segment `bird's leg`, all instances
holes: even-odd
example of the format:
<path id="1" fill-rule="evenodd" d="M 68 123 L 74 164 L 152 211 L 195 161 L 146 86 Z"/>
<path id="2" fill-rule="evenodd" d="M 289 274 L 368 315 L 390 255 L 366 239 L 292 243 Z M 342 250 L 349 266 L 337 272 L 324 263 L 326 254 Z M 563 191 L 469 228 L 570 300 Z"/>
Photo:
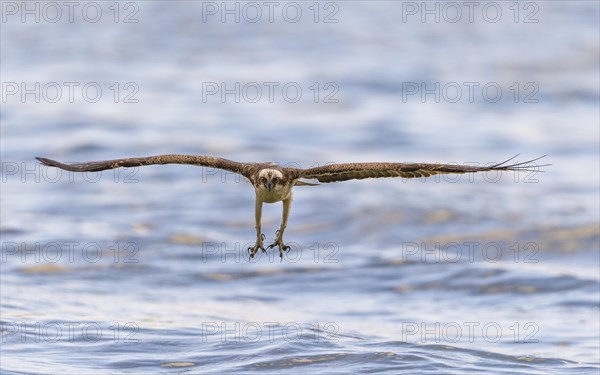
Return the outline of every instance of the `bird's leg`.
<path id="1" fill-rule="evenodd" d="M 276 233 L 277 237 L 276 236 L 276 241 L 272 244 L 267 247 L 270 249 L 276 246 L 280 247 L 279 248 L 280 258 L 282 261 L 283 255 L 283 251 L 286 251 L 290 249 L 290 246 L 284 245 L 283 240 L 283 235 L 286 228 L 290 210 L 292 201 L 291 194 L 289 197 L 283 200 L 282 221 L 279 229 Z"/>
<path id="2" fill-rule="evenodd" d="M 259 249 L 266 253 L 266 251 L 263 245 L 263 241 L 265 237 L 261 230 L 261 222 L 262 208 L 263 202 L 256 196 L 255 207 L 255 226 L 257 239 L 255 245 L 252 247 L 248 247 L 248 251 L 250 255 L 250 258 L 253 258 Z"/>

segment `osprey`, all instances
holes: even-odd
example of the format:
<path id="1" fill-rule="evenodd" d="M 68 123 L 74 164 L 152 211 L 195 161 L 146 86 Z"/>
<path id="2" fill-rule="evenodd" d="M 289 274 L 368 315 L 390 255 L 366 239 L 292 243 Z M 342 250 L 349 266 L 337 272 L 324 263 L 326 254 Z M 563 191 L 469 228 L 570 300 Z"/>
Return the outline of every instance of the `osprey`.
<path id="1" fill-rule="evenodd" d="M 428 177 L 438 174 L 458 174 L 491 171 L 533 171 L 548 165 L 538 165 L 533 163 L 545 156 L 519 163 L 507 164 L 517 156 L 500 163 L 485 167 L 447 164 L 409 163 L 387 163 L 381 162 L 333 164 L 306 169 L 281 167 L 273 163 L 241 163 L 218 157 L 194 155 L 181 155 L 170 154 L 155 156 L 66 164 L 42 157 L 35 158 L 45 165 L 76 172 L 92 172 L 118 168 L 168 164 L 184 164 L 216 168 L 239 174 L 248 179 L 255 189 L 255 219 L 256 239 L 255 246 L 247 248 L 251 258 L 255 256 L 259 249 L 266 253 L 263 242 L 265 237 L 261 230 L 261 217 L 263 203 L 283 202 L 282 220 L 274 242 L 268 248 L 278 247 L 281 259 L 283 252 L 291 248 L 283 243 L 283 235 L 287 225 L 292 201 L 292 187 L 305 185 L 314 186 L 319 184 L 305 182 L 300 179 L 316 180 L 322 183 L 329 183 L 357 179 L 395 177 L 409 178 Z"/>

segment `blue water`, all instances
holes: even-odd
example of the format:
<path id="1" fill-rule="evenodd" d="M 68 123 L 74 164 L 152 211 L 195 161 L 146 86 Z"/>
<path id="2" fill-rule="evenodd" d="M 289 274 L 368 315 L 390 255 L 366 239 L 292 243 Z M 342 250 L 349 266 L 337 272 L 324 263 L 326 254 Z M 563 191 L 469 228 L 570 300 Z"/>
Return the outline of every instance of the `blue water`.
<path id="1" fill-rule="evenodd" d="M 29 2 L 29 14 L 19 2 L 4 1 L 1 27 L 2 121 L 1 262 L 1 369 L 3 374 L 228 373 L 597 374 L 600 368 L 599 151 L 599 5 L 593 1 L 489 2 L 477 3 L 470 21 L 467 6 L 442 3 L 402 2 L 276 2 L 270 21 L 267 5 L 227 2 L 228 14 L 219 2 L 174 1 L 77 3 L 71 23 L 66 5 Z M 293 247 L 281 261 L 274 250 L 249 261 L 246 250 L 254 239 L 254 195 L 250 184 L 233 175 L 191 166 L 157 166 L 78 175 L 41 167 L 34 156 L 74 162 L 163 153 L 211 154 L 241 161 L 272 161 L 306 168 L 332 162 L 377 161 L 493 163 L 520 153 L 519 161 L 547 154 L 545 172 L 434 178 L 423 180 L 383 179 L 297 188 L 285 239 Z M 264 206 L 263 229 L 269 244 L 279 224 L 281 204 Z"/>

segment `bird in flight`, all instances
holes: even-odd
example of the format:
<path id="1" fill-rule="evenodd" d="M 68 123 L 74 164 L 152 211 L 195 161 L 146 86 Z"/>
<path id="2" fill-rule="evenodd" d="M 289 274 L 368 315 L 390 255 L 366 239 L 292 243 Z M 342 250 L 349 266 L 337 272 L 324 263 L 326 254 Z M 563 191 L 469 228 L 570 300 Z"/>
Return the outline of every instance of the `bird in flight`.
<path id="1" fill-rule="evenodd" d="M 302 180 L 315 180 L 321 183 L 339 182 L 355 179 L 399 177 L 404 178 L 424 178 L 439 174 L 459 174 L 492 171 L 527 171 L 534 172 L 550 164 L 538 165 L 535 162 L 547 155 L 523 162 L 509 164 L 517 155 L 501 163 L 485 167 L 450 164 L 408 163 L 395 163 L 379 162 L 330 164 L 306 169 L 282 167 L 273 163 L 243 163 L 212 156 L 167 154 L 163 155 L 65 164 L 46 158 L 36 157 L 42 164 L 75 172 L 93 172 L 125 167 L 134 167 L 150 165 L 183 164 L 215 168 L 239 174 L 248 179 L 255 189 L 255 219 L 256 241 L 254 246 L 247 248 L 251 259 L 260 250 L 266 253 L 263 242 L 265 237 L 261 229 L 262 204 L 283 201 L 282 220 L 274 243 L 269 245 L 268 250 L 278 246 L 280 258 L 284 257 L 283 252 L 291 248 L 283 243 L 283 237 L 287 224 L 292 201 L 292 187 L 297 186 L 312 186 L 319 185 Z"/>

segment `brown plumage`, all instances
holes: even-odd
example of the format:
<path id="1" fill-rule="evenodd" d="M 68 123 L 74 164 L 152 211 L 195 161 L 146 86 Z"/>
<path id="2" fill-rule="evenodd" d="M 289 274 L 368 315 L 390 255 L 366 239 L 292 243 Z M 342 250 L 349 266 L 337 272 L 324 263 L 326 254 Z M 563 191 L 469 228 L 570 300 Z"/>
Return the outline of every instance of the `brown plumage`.
<path id="1" fill-rule="evenodd" d="M 283 211 L 282 220 L 276 241 L 268 248 L 278 246 L 282 258 L 283 251 L 290 248 L 283 243 L 282 237 L 287 224 L 292 198 L 291 190 L 294 186 L 315 185 L 300 179 L 316 180 L 322 183 L 338 182 L 356 179 L 401 177 L 406 178 L 428 177 L 438 174 L 459 174 L 492 171 L 536 171 L 550 164 L 538 165 L 534 163 L 546 155 L 524 162 L 508 164 L 517 156 L 500 163 L 484 167 L 450 164 L 412 163 L 355 163 L 333 164 L 307 169 L 281 167 L 272 163 L 241 163 L 217 157 L 208 156 L 168 154 L 155 156 L 66 164 L 40 157 L 35 158 L 45 165 L 76 172 L 92 172 L 125 167 L 134 167 L 150 165 L 183 164 L 215 168 L 239 174 L 247 178 L 255 188 L 256 195 L 255 216 L 257 240 L 255 246 L 248 249 L 252 258 L 259 249 L 265 251 L 263 244 L 264 236 L 261 231 L 261 216 L 263 203 L 283 202 Z"/>

